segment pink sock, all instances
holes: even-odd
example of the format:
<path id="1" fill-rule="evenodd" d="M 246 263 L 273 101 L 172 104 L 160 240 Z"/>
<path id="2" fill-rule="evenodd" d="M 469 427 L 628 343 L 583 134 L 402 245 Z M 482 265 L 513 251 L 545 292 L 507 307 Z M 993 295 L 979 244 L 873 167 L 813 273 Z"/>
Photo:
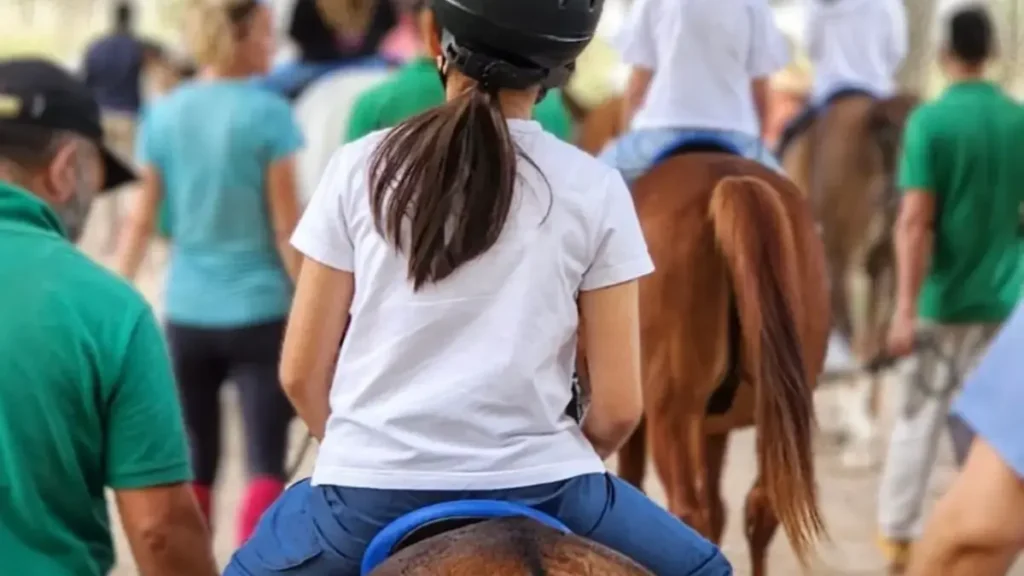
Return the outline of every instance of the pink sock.
<path id="1" fill-rule="evenodd" d="M 192 488 L 195 497 L 199 508 L 202 514 L 204 519 L 210 527 L 212 533 L 212 520 L 211 516 L 212 508 L 212 487 L 210 486 L 193 483 Z"/>
<path id="2" fill-rule="evenodd" d="M 275 478 L 263 477 L 252 480 L 247 487 L 244 499 L 239 511 L 237 528 L 238 545 L 244 544 L 252 534 L 265 510 L 270 507 L 277 498 L 283 492 L 285 487 L 284 483 Z"/>

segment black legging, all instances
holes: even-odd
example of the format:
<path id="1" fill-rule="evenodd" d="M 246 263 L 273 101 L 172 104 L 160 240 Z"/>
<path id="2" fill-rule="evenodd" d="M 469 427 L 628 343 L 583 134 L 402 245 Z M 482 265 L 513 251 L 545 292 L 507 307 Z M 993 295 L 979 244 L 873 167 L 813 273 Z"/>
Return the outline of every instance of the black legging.
<path id="1" fill-rule="evenodd" d="M 247 467 L 250 478 L 267 477 L 285 480 L 285 464 L 289 424 L 294 415 L 293 409 L 280 387 L 277 373 L 285 322 L 281 320 L 238 328 L 222 329 L 203 328 L 167 323 L 167 335 L 188 433 L 195 483 L 208 486 L 214 483 L 220 457 L 221 429 L 220 388 L 229 379 L 237 385 L 244 424 Z"/>

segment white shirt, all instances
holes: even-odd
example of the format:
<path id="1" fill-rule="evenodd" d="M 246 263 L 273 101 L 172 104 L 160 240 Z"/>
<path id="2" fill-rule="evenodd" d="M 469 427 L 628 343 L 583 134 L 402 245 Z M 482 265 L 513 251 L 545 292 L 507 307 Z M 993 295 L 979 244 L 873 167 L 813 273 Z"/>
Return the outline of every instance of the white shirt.
<path id="1" fill-rule="evenodd" d="M 903 0 L 808 0 L 806 40 L 807 48 L 814 70 L 812 99 L 818 101 L 843 87 L 857 87 L 871 91 L 878 97 L 890 97 L 895 90 L 895 75 L 907 53 L 907 24 Z"/>
<path id="2" fill-rule="evenodd" d="M 483 490 L 530 486 L 606 470 L 577 424 L 563 413 L 571 398 L 570 381 L 574 366 L 578 320 L 576 294 L 639 278 L 654 270 L 629 192 L 618 172 L 542 130 L 535 121 L 510 120 L 515 142 L 541 171 L 520 160 L 516 198 L 502 234 L 492 248 L 445 279 L 415 292 L 407 278 L 407 260 L 378 233 L 372 217 L 367 186 L 368 158 L 385 133 L 380 131 L 341 148 L 333 157 L 293 237 L 292 244 L 307 257 L 336 269 L 354 272 L 355 286 L 350 323 L 340 354 L 330 393 L 331 413 L 315 467 L 312 483 L 383 489 Z"/>
<path id="3" fill-rule="evenodd" d="M 783 68 L 790 60 L 788 45 L 775 22 L 767 0 L 636 0 L 618 44 L 625 62 L 633 66 L 653 70 L 654 74 L 645 99 L 634 116 L 632 127 L 639 129 L 664 128 L 697 128 L 735 131 L 754 136 L 761 134 L 751 86 L 752 80 L 766 77 Z"/>

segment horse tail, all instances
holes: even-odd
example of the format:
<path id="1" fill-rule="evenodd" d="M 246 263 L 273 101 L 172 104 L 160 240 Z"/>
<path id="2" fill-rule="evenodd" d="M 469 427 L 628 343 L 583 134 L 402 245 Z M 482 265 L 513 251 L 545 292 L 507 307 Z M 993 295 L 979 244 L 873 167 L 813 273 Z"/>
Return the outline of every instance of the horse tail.
<path id="1" fill-rule="evenodd" d="M 756 450 L 761 484 L 798 557 L 806 564 L 812 545 L 825 531 L 818 504 L 812 452 L 812 434 L 814 423 L 813 392 L 800 339 L 800 328 L 794 312 L 800 304 L 801 287 L 793 224 L 786 210 L 781 193 L 762 180 L 752 177 L 725 177 L 713 189 L 709 211 L 716 239 L 730 275 L 740 325 L 742 374 L 755 388 L 754 420 L 757 433 Z"/>

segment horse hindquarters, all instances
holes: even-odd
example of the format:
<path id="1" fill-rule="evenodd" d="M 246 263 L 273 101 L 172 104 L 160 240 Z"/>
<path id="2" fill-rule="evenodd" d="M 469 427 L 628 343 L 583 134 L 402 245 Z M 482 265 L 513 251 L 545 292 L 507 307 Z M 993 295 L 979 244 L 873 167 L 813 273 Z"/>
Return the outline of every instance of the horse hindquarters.
<path id="1" fill-rule="evenodd" d="M 802 281 L 805 277 L 798 252 L 796 232 L 782 193 L 760 179 L 751 177 L 726 177 L 719 182 L 713 191 L 709 210 L 716 239 L 729 271 L 740 322 L 742 375 L 754 388 L 754 418 L 757 434 L 758 486 L 784 528 L 798 557 L 806 559 L 813 541 L 825 530 L 817 503 L 812 452 L 813 388 L 802 327 L 796 312 L 804 305 Z M 769 539 L 775 527 L 773 522 L 755 522 L 763 525 Z"/>

